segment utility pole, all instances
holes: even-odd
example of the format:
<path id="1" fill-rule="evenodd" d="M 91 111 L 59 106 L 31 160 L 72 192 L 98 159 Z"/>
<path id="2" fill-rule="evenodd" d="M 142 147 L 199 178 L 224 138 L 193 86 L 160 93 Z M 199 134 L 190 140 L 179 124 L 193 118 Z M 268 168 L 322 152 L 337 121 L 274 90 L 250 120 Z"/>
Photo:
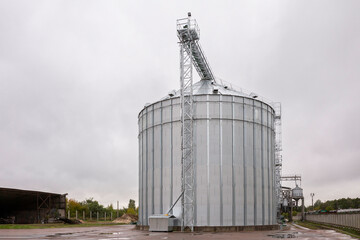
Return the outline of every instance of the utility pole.
<path id="1" fill-rule="evenodd" d="M 117 219 L 119 216 L 119 201 L 117 201 Z"/>
<path id="2" fill-rule="evenodd" d="M 313 197 L 316 195 L 314 193 L 310 193 L 310 195 L 312 199 L 312 210 L 314 211 Z"/>

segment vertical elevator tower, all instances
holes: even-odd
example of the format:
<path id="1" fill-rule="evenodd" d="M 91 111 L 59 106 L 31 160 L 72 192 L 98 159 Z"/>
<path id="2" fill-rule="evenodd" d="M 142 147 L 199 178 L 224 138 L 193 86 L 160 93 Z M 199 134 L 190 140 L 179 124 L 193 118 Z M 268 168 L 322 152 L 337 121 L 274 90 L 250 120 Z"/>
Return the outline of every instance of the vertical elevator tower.
<path id="1" fill-rule="evenodd" d="M 153 215 L 170 213 L 176 217 L 175 225 L 185 229 L 195 230 L 204 227 L 231 227 L 243 229 L 247 226 L 275 226 L 278 202 L 275 155 L 276 155 L 275 124 L 277 117 L 273 105 L 261 100 L 255 95 L 242 92 L 216 81 L 209 64 L 199 43 L 200 33 L 197 23 L 189 14 L 188 18 L 177 20 L 177 32 L 180 42 L 180 90 L 171 92 L 159 101 L 145 106 L 138 115 L 139 135 L 139 216 L 138 225 L 143 228 L 149 225 L 148 218 Z M 193 66 L 202 80 L 193 84 Z"/>

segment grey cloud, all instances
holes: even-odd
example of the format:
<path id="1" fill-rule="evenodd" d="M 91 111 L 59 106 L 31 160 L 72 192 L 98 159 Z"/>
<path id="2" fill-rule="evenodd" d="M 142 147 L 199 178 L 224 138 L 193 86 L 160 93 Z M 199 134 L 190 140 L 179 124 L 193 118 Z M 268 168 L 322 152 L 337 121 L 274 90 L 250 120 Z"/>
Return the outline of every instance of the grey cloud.
<path id="1" fill-rule="evenodd" d="M 201 43 L 216 75 L 233 84 L 258 93 L 269 99 L 283 102 L 283 119 L 284 173 L 302 173 L 305 193 L 315 192 L 319 199 L 360 196 L 354 185 L 360 185 L 358 174 L 360 154 L 358 150 L 360 131 L 358 125 L 360 114 L 358 95 L 360 71 L 358 67 L 360 55 L 358 1 L 229 1 L 213 2 L 171 1 L 18 1 L 1 1 L 0 8 L 0 150 L 0 181 L 2 186 L 58 192 L 69 192 L 69 196 L 80 200 L 93 196 L 106 205 L 119 199 L 124 206 L 130 198 L 137 198 L 138 170 L 137 115 L 146 102 L 156 101 L 179 86 L 179 52 L 175 30 L 175 19 L 186 16 L 187 11 L 192 11 L 201 28 Z"/>

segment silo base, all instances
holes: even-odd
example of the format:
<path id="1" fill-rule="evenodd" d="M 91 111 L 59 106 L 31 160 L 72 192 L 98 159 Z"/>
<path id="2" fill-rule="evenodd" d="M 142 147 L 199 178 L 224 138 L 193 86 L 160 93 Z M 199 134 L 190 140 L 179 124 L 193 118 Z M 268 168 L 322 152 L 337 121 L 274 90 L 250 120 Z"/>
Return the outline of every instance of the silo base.
<path id="1" fill-rule="evenodd" d="M 274 230 L 278 230 L 280 229 L 280 225 L 275 224 L 277 225 L 268 225 L 248 226 L 195 226 L 194 229 L 195 232 L 232 232 L 251 231 L 263 231 Z M 136 225 L 136 229 L 139 230 L 143 230 L 147 231 L 149 230 L 149 226 L 143 225 Z M 172 231 L 181 231 L 181 227 L 179 226 L 174 226 Z"/>

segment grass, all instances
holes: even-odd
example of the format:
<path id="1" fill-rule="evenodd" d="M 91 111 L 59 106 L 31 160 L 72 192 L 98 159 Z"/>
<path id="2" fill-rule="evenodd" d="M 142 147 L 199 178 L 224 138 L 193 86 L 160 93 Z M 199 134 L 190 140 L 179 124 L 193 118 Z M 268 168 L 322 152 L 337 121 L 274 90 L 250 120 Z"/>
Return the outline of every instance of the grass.
<path id="1" fill-rule="evenodd" d="M 101 226 L 120 225 L 124 225 L 119 223 L 105 222 L 84 222 L 86 223 L 78 224 L 69 224 L 59 223 L 39 224 L 0 224 L 0 229 L 36 229 L 55 228 L 63 228 L 82 227 L 97 227 Z"/>
<path id="2" fill-rule="evenodd" d="M 335 226 L 333 225 L 323 224 L 305 221 L 301 222 L 302 221 L 296 221 L 295 223 L 301 226 L 311 229 L 328 229 L 335 230 L 335 231 L 349 235 L 352 237 L 360 239 L 360 231 L 355 230 L 351 228 Z"/>

